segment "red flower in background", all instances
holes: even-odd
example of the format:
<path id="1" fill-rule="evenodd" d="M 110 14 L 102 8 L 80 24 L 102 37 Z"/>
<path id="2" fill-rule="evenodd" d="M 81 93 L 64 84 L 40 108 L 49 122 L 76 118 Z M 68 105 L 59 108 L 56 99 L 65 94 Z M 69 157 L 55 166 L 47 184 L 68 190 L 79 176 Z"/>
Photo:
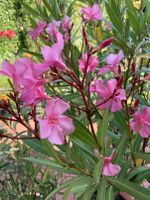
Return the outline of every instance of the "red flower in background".
<path id="1" fill-rule="evenodd" d="M 0 31 L 0 37 L 4 36 L 4 31 Z"/>
<path id="2" fill-rule="evenodd" d="M 9 38 L 14 38 L 16 34 L 15 33 L 13 30 L 9 29 L 9 30 L 4 31 L 4 35 Z"/>

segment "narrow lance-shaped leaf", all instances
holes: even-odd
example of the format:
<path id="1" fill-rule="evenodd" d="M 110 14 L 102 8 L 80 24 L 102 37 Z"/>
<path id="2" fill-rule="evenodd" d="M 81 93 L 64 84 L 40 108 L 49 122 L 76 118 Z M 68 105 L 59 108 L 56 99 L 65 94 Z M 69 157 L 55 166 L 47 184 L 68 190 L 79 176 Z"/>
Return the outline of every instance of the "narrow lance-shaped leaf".
<path id="1" fill-rule="evenodd" d="M 55 194 L 69 186 L 74 183 L 83 179 L 83 176 L 78 176 L 74 178 L 73 178 L 70 180 L 63 183 L 51 192 L 45 199 L 45 200 L 49 200 L 50 198 L 51 197 L 55 195 Z"/>
<path id="2" fill-rule="evenodd" d="M 108 111 L 110 110 L 105 110 L 102 121 L 99 123 L 99 126 L 97 134 L 98 141 L 100 145 L 100 148 L 101 146 L 103 153 L 105 150 L 105 145 L 104 147 L 105 141 L 105 135 L 107 131 L 108 127 L 108 124 L 110 120 L 111 116 L 110 112 Z"/>
<path id="3" fill-rule="evenodd" d="M 144 160 L 148 163 L 150 162 L 150 153 L 143 153 L 133 152 L 133 157 L 136 158 L 140 158 Z"/>
<path id="4" fill-rule="evenodd" d="M 97 192 L 97 196 L 96 200 L 107 200 L 106 197 L 106 181 L 104 178 L 99 184 L 99 186 Z"/>
<path id="5" fill-rule="evenodd" d="M 93 172 L 93 176 L 95 180 L 96 183 L 98 183 L 100 179 L 100 177 L 103 167 L 104 160 L 102 159 L 98 160 L 100 161 L 95 165 Z"/>
<path id="6" fill-rule="evenodd" d="M 144 188 L 135 183 L 128 181 L 124 179 L 118 179 L 111 177 L 107 177 L 107 181 L 118 188 L 120 191 L 125 192 L 129 194 L 135 198 L 137 200 L 149 200 L 150 198 L 150 190 Z"/>
<path id="7" fill-rule="evenodd" d="M 116 149 L 115 154 L 114 162 L 116 163 L 120 163 L 121 160 L 124 154 L 128 143 L 128 139 L 127 135 L 123 135 L 121 139 L 119 144 L 118 145 Z"/>
<path id="8" fill-rule="evenodd" d="M 58 153 L 54 148 L 52 144 L 46 139 L 42 139 L 41 141 L 43 145 L 49 154 L 50 155 L 56 160 L 56 162 L 60 163 L 61 165 L 62 163 L 62 162 L 58 155 Z"/>
<path id="9" fill-rule="evenodd" d="M 129 11 L 128 10 L 128 14 L 129 20 L 134 31 L 138 36 L 140 36 L 140 32 L 141 32 L 140 28 L 140 24 L 138 20 L 134 15 L 134 14 Z"/>

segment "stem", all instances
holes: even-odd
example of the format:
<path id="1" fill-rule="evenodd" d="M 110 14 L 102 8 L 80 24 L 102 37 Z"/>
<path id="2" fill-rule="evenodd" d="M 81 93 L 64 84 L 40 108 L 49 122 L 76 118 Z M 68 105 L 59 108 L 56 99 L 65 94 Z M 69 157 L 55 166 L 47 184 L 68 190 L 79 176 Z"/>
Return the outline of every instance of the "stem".
<path id="1" fill-rule="evenodd" d="M 132 135 L 130 131 L 130 118 L 128 105 L 126 100 L 125 102 L 125 105 L 127 117 L 128 126 L 129 130 L 128 135 L 131 140 L 132 136 Z"/>
<path id="2" fill-rule="evenodd" d="M 25 122 L 21 119 L 22 118 L 16 115 L 16 114 L 12 109 L 11 107 L 11 110 L 7 109 L 4 109 L 13 116 L 16 120 L 16 122 L 17 122 L 23 125 L 27 130 L 32 131 L 30 132 L 34 134 L 36 138 L 39 138 L 38 134 L 30 127 L 29 128 L 29 123 L 28 125 L 24 123 Z M 14 120 L 13 119 L 13 121 L 14 121 Z"/>
<path id="3" fill-rule="evenodd" d="M 81 85 L 82 89 L 83 88 L 85 80 L 87 76 L 88 65 L 91 52 L 91 50 L 90 50 L 87 55 L 87 60 L 85 68 L 83 77 Z"/>
<path id="4" fill-rule="evenodd" d="M 19 140 L 32 139 L 38 139 L 35 137 L 27 137 L 23 138 L 17 137 L 18 136 L 13 137 L 0 133 L 0 138 L 6 138 L 14 140 Z"/>
<path id="5" fill-rule="evenodd" d="M 15 121 L 13 122 L 18 122 L 16 119 L 4 117 L 0 115 L 0 119 L 4 120 Z"/>
<path id="6" fill-rule="evenodd" d="M 96 143 L 99 150 L 100 152 L 101 150 L 101 148 L 98 142 L 94 129 L 91 117 L 91 109 L 88 108 L 88 105 L 83 91 L 81 91 L 81 95 L 85 105 L 87 118 L 88 119 L 92 134 Z"/>
<path id="7" fill-rule="evenodd" d="M 124 86 L 124 90 L 126 87 L 127 83 L 130 69 L 130 65 L 132 60 L 132 54 L 130 58 L 129 57 L 128 65 L 126 73 L 125 81 Z"/>

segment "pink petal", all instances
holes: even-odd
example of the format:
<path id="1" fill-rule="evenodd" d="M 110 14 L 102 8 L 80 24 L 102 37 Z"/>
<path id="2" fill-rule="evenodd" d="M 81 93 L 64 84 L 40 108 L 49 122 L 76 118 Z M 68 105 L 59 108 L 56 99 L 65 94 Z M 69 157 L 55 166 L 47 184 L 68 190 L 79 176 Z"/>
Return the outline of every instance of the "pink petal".
<path id="1" fill-rule="evenodd" d="M 99 69 L 98 75 L 100 75 L 110 71 L 110 67 L 106 66 L 102 67 Z"/>
<path id="2" fill-rule="evenodd" d="M 132 121 L 131 123 L 130 121 L 130 126 L 131 128 L 134 132 L 138 132 L 139 131 L 141 126 L 140 123 L 138 123 L 134 121 Z"/>
<path id="3" fill-rule="evenodd" d="M 44 119 L 38 119 L 40 128 L 40 136 L 42 139 L 47 138 L 52 134 L 50 126 L 48 122 L 48 120 Z"/>
<path id="4" fill-rule="evenodd" d="M 101 100 L 97 100 L 96 105 L 101 109 L 105 109 L 110 108 L 111 104 L 112 104 L 112 100 L 110 100 L 105 103 L 101 104 L 103 102 L 102 98 Z M 99 106 L 97 105 L 102 104 Z"/>
<path id="5" fill-rule="evenodd" d="M 143 79 L 147 80 L 150 80 L 150 75 L 148 75 Z"/>
<path id="6" fill-rule="evenodd" d="M 102 18 L 102 12 L 101 12 L 99 7 L 98 4 L 94 4 L 92 8 L 93 10 L 92 16 L 94 16 L 93 19 L 97 20 L 101 20 Z"/>
<path id="7" fill-rule="evenodd" d="M 119 95 L 115 96 L 121 100 L 126 100 L 126 96 L 125 91 L 124 89 L 119 89 L 116 91 L 116 95 L 117 94 Z"/>
<path id="8" fill-rule="evenodd" d="M 34 75 L 37 77 L 43 75 L 43 73 L 44 73 L 50 69 L 50 66 L 48 64 L 44 63 L 40 64 L 42 63 L 38 64 L 40 63 L 34 63 Z"/>
<path id="9" fill-rule="evenodd" d="M 15 69 L 14 66 L 9 63 L 10 62 L 4 61 L 2 64 L 2 70 L 0 72 L 2 74 L 10 77 L 13 78 L 15 73 Z"/>
<path id="10" fill-rule="evenodd" d="M 147 108 L 144 108 L 142 113 L 141 116 L 141 120 L 147 122 L 149 122 L 150 124 L 150 107 L 145 107 Z"/>
<path id="11" fill-rule="evenodd" d="M 65 134 L 69 134 L 73 132 L 74 132 L 74 127 L 73 122 L 71 118 L 67 116 L 61 116 L 59 120 L 59 124 L 63 129 L 65 133 Z"/>
<path id="12" fill-rule="evenodd" d="M 46 63 L 50 65 L 50 67 L 55 67 L 59 70 L 67 69 L 66 68 L 66 67 L 61 58 L 61 54 L 63 50 L 64 46 L 64 42 L 63 37 L 60 33 L 57 33 L 57 41 L 51 48 L 47 46 L 44 47 L 41 52 L 42 52 L 42 54 Z"/>
<path id="13" fill-rule="evenodd" d="M 119 173 L 121 169 L 119 165 L 110 163 L 106 165 L 104 165 L 104 166 L 102 174 L 105 176 L 115 176 Z"/>
<path id="14" fill-rule="evenodd" d="M 116 112 L 122 109 L 122 105 L 120 100 L 116 98 L 114 98 L 112 103 L 111 112 Z"/>
<path id="15" fill-rule="evenodd" d="M 56 144 L 60 145 L 64 144 L 65 140 L 64 133 L 62 129 L 59 125 L 55 125 L 57 126 L 51 127 L 51 135 L 49 135 L 48 139 L 52 144 Z"/>
<path id="16" fill-rule="evenodd" d="M 52 51 L 50 47 L 46 46 L 41 50 L 43 51 L 41 51 L 45 61 L 49 61 L 50 57 Z"/>
<path id="17" fill-rule="evenodd" d="M 145 126 L 147 125 L 142 124 L 141 130 L 139 132 L 141 136 L 141 137 L 146 138 L 148 138 L 150 135 L 150 126 Z"/>
<path id="18" fill-rule="evenodd" d="M 60 99 L 49 99 L 51 100 L 47 101 L 45 110 L 46 112 L 47 117 L 49 117 L 55 114 L 56 115 L 60 115 L 64 113 L 69 107 L 69 104 Z"/>
<path id="19" fill-rule="evenodd" d="M 113 67 L 116 67 L 119 63 L 120 65 L 120 61 L 124 58 L 124 55 L 122 51 L 121 51 L 117 54 L 112 54 L 108 55 L 107 59 L 107 63 Z"/>
<path id="20" fill-rule="evenodd" d="M 117 83 L 116 79 L 112 79 L 108 81 L 106 85 L 106 92 L 108 96 L 108 97 L 112 95 L 113 94 L 115 89 L 116 89 L 117 85 Z"/>

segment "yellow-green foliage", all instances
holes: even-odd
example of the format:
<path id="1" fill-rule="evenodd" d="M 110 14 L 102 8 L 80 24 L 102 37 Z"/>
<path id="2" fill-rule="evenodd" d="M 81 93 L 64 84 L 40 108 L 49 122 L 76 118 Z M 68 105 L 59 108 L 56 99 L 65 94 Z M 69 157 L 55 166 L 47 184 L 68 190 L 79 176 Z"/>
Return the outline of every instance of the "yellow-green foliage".
<path id="1" fill-rule="evenodd" d="M 2 0 L 4 1 L 0 1 L 0 30 L 4 31 L 8 29 L 11 29 L 15 31 L 15 32 L 17 31 L 15 19 L 14 1 L 12 0 Z M 14 53 L 18 52 L 17 51 L 18 45 L 18 38 L 17 35 L 15 39 L 0 38 L 0 62 L 4 59 L 14 60 Z"/>

